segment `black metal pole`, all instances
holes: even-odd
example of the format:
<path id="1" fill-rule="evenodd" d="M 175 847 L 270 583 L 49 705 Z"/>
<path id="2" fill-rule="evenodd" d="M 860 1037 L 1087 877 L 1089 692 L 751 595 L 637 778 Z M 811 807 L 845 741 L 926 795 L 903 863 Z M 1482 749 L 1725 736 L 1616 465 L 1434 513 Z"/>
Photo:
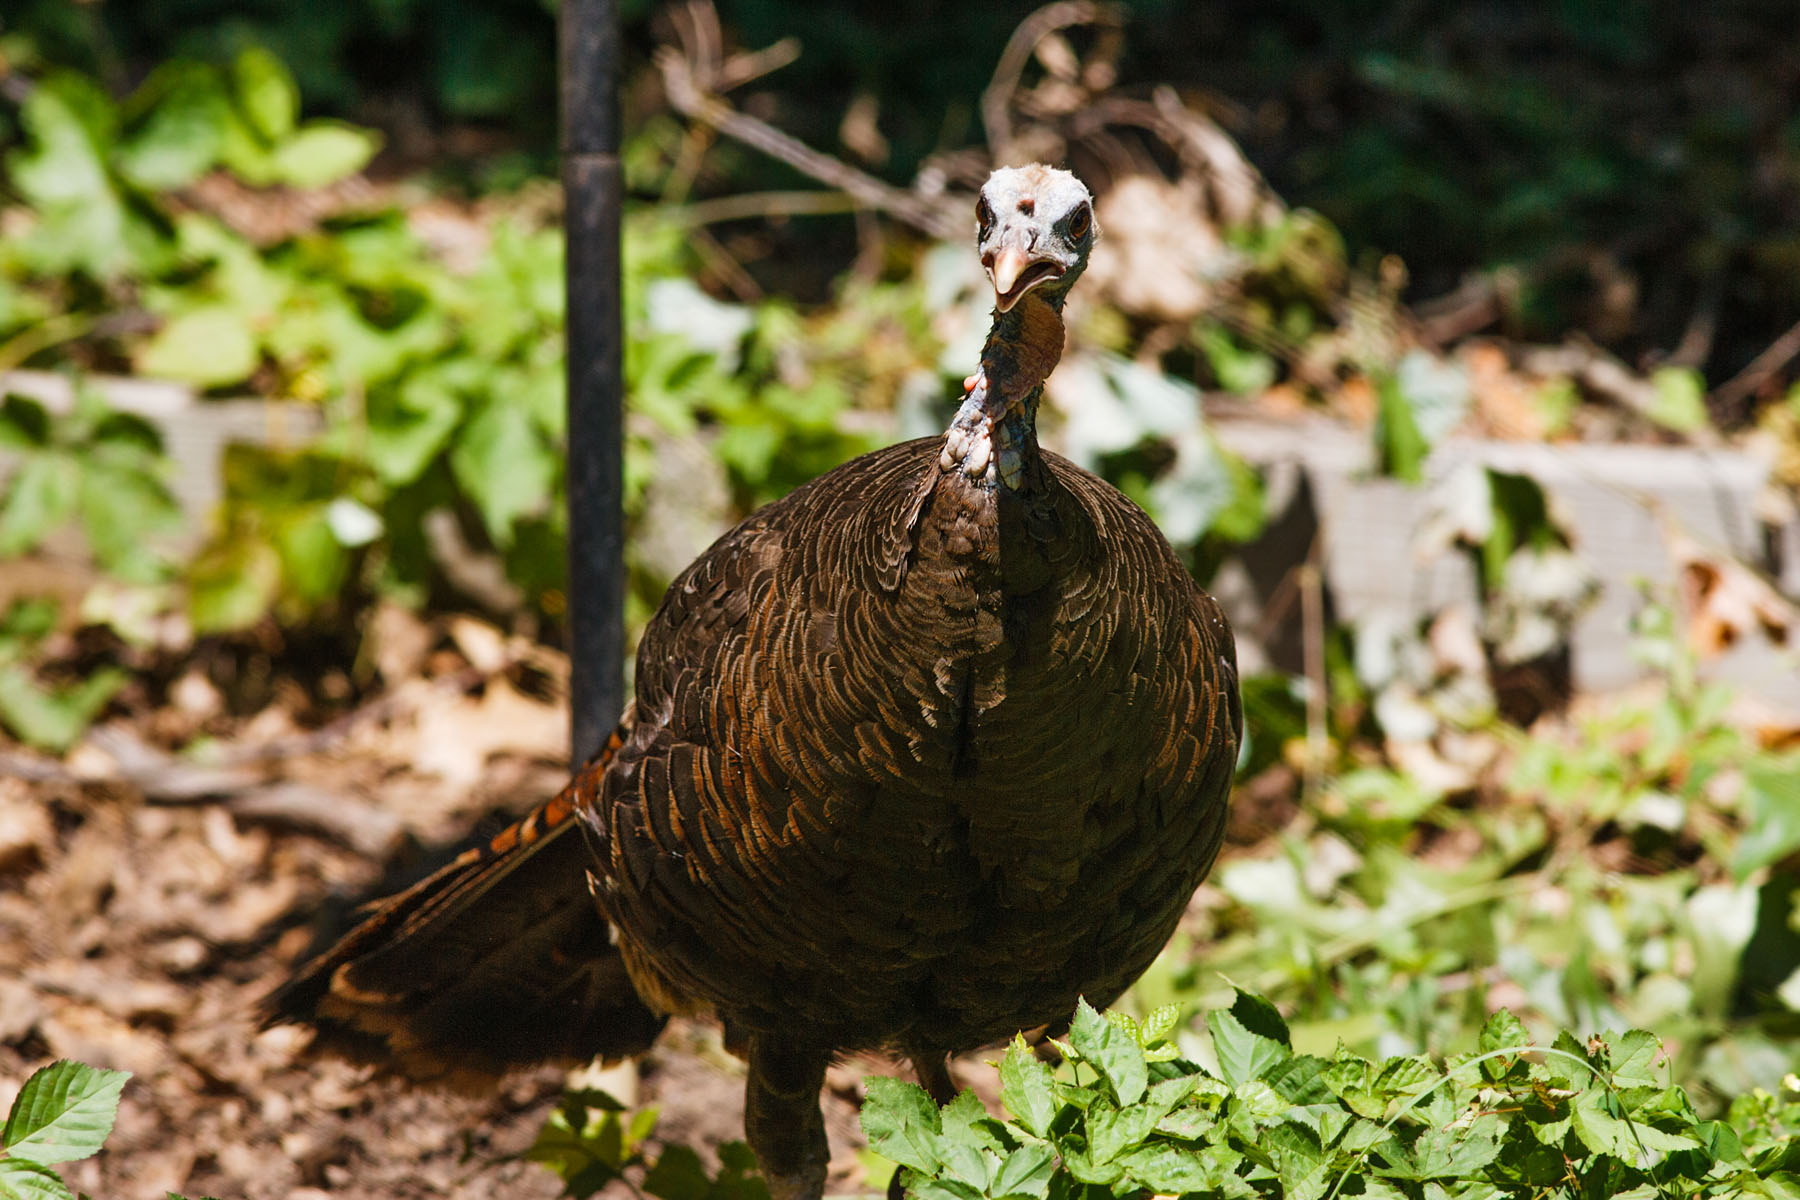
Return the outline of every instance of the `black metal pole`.
<path id="1" fill-rule="evenodd" d="M 578 765 L 599 750 L 623 709 L 623 618 L 625 587 L 622 512 L 622 339 L 619 271 L 621 190 L 618 111 L 619 45 L 618 0 L 562 0 L 559 32 L 566 253 L 569 525 L 567 598 L 571 646 L 571 754 Z"/>

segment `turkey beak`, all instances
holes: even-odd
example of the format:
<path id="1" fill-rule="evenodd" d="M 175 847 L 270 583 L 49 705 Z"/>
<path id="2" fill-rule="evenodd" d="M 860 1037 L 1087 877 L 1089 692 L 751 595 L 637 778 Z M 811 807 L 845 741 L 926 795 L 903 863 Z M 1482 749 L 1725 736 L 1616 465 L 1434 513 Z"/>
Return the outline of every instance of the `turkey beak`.
<path id="1" fill-rule="evenodd" d="M 1001 249 L 989 268 L 999 312 L 1008 312 L 1029 291 L 1038 284 L 1063 275 L 1065 269 L 1060 263 L 1041 257 L 1035 259 L 1014 244 Z"/>

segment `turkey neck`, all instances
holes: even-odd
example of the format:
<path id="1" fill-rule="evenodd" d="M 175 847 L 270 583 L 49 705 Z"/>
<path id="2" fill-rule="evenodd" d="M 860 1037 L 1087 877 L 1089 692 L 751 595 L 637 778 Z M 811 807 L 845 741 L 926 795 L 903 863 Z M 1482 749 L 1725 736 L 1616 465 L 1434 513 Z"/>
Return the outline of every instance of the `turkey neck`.
<path id="1" fill-rule="evenodd" d="M 938 467 L 946 474 L 961 473 L 979 485 L 1015 492 L 1029 489 L 1042 473 L 1035 421 L 1044 381 L 1059 361 L 1065 340 L 1059 297 L 1029 293 L 1009 311 L 996 313 L 973 383 L 947 431 Z"/>

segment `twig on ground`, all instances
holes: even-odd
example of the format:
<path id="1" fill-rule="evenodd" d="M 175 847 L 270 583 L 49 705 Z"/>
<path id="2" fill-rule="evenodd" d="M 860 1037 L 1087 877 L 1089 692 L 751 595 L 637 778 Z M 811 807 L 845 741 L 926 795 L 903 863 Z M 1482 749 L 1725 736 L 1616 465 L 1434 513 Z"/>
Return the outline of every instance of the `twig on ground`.
<path id="1" fill-rule="evenodd" d="M 1727 406 L 1737 403 L 1758 390 L 1772 377 L 1800 354 L 1800 323 L 1796 323 L 1781 335 L 1734 377 L 1715 389 L 1711 398 L 1714 404 Z"/>

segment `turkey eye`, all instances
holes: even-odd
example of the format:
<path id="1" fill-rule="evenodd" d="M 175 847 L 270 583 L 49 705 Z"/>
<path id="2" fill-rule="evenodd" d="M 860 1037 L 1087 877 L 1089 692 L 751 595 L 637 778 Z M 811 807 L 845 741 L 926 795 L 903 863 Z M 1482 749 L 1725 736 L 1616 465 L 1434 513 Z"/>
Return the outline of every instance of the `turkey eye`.
<path id="1" fill-rule="evenodd" d="M 1086 204 L 1081 204 L 1070 217 L 1068 228 L 1070 236 L 1077 240 L 1084 238 L 1089 231 L 1091 224 L 1091 208 Z"/>
<path id="2" fill-rule="evenodd" d="M 985 236 L 994 221 L 994 214 L 987 198 L 983 195 L 978 201 L 977 214 L 980 235 Z"/>

